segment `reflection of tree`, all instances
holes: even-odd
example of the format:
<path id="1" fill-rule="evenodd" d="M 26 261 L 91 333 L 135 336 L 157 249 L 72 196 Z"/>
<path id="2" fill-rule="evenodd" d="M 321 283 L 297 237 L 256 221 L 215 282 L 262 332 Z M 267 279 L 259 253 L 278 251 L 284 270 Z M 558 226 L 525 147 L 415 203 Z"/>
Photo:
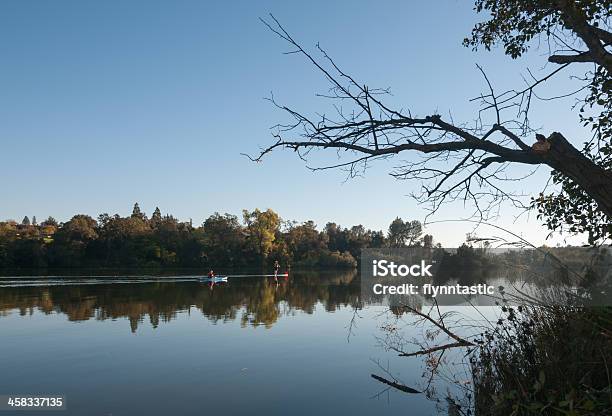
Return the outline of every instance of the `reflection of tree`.
<path id="1" fill-rule="evenodd" d="M 402 357 L 423 357 L 425 384 L 421 390 L 439 403 L 443 403 L 435 383 L 447 383 L 446 401 L 448 414 L 504 415 L 511 414 L 549 414 L 547 409 L 555 409 L 560 414 L 607 414 L 600 411 L 610 409 L 610 376 L 607 360 L 612 351 L 610 331 L 610 310 L 608 297 L 597 295 L 609 293 L 612 260 L 610 249 L 565 247 L 553 249 L 502 251 L 493 260 L 475 256 L 473 250 L 464 249 L 444 258 L 451 264 L 463 266 L 454 271 L 452 267 L 444 266 L 460 282 L 465 271 L 478 272 L 485 263 L 509 262 L 544 289 L 529 294 L 519 293 L 501 297 L 500 316 L 490 321 L 476 308 L 482 319 L 475 321 L 467 315 L 463 316 L 451 310 L 441 310 L 436 303 L 425 311 L 407 306 L 391 308 L 388 321 L 381 327 L 385 336 L 379 339 L 382 346 Z M 393 378 L 371 375 L 386 387 L 409 393 L 416 391 Z M 422 335 L 406 337 L 403 330 L 408 324 L 420 328 Z M 562 283 L 570 277 L 580 285 Z M 402 319 L 409 312 L 410 318 Z"/>
<path id="2" fill-rule="evenodd" d="M 258 285 L 258 290 L 253 294 L 254 296 L 249 297 L 245 312 L 242 317 L 241 323 L 244 327 L 248 324 L 255 325 L 264 324 L 268 329 L 277 320 L 280 314 L 279 300 L 276 297 L 278 293 L 275 289 L 275 283 L 264 280 L 262 284 Z"/>
<path id="3" fill-rule="evenodd" d="M 234 320 L 239 317 L 242 325 L 264 325 L 269 328 L 281 317 L 297 310 L 312 313 L 319 302 L 329 311 L 342 306 L 358 304 L 360 288 L 355 281 L 355 271 L 328 276 L 297 276 L 290 280 L 277 283 L 269 279 L 235 279 L 225 285 L 216 285 L 211 292 L 209 286 L 193 282 L 167 282 L 62 286 L 2 288 L 0 292 L 0 317 L 12 310 L 18 310 L 21 315 L 33 314 L 36 310 L 45 314 L 58 313 L 65 314 L 70 321 L 99 320 L 127 318 L 134 333 L 140 322 L 147 318 L 154 328 L 161 322 L 168 322 L 176 317 L 177 313 L 188 311 L 193 307 L 201 311 L 204 316 L 213 322 Z"/>

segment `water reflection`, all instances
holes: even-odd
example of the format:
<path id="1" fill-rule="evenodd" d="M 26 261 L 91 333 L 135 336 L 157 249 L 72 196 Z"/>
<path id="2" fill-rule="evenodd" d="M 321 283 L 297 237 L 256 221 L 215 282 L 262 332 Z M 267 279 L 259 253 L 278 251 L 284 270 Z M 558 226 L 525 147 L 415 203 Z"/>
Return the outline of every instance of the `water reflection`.
<path id="1" fill-rule="evenodd" d="M 356 271 L 330 274 L 298 274 L 289 279 L 244 278 L 235 278 L 226 283 L 212 285 L 183 279 L 177 282 L 165 280 L 136 282 L 118 284 L 103 280 L 98 284 L 92 284 L 91 279 L 85 284 L 74 283 L 63 285 L 56 284 L 44 286 L 44 281 L 37 282 L 37 286 L 0 287 L 0 316 L 16 311 L 23 316 L 33 314 L 37 311 L 46 314 L 63 314 L 71 321 L 102 320 L 128 318 L 132 332 L 136 332 L 140 323 L 146 320 L 154 327 L 175 319 L 178 313 L 197 309 L 212 322 L 240 320 L 242 326 L 254 326 L 263 325 L 269 328 L 283 316 L 300 311 L 311 314 L 319 302 L 328 311 L 333 311 L 340 307 L 359 304 L 360 287 L 356 277 Z"/>
<path id="2" fill-rule="evenodd" d="M 361 283 L 357 272 L 296 273 L 286 280 L 255 278 L 231 278 L 227 284 L 202 284 L 186 276 L 94 279 L 90 277 L 0 278 L 0 324 L 3 341 L 0 345 L 2 371 L 14 376 L 0 383 L 0 391 L 47 391 L 51 385 L 71 397 L 71 414 L 175 414 L 179 404 L 184 414 L 199 414 L 202 396 L 206 398 L 208 413 L 244 414 L 255 409 L 271 414 L 285 414 L 288 407 L 295 414 L 315 414 L 323 407 L 338 414 L 396 414 L 409 408 L 413 414 L 433 414 L 434 403 L 424 394 L 405 394 L 409 390 L 397 388 L 400 384 L 426 390 L 417 378 L 429 368 L 420 361 L 395 356 L 398 347 L 412 352 L 413 344 L 401 345 L 401 341 L 425 340 L 437 344 L 440 338 L 432 339 L 430 329 L 411 326 L 414 314 L 406 307 L 377 307 L 361 294 Z M 439 277 L 441 283 L 459 281 L 466 283 L 485 281 L 507 285 L 524 279 L 515 270 L 454 267 L 448 280 L 442 273 Z M 468 323 L 484 317 L 482 308 L 467 321 L 457 317 L 457 331 L 463 331 Z M 390 402 L 368 399 L 382 387 L 386 393 L 396 394 Z M 238 392 L 239 399 L 229 401 L 219 394 L 220 386 Z M 432 386 L 443 392 L 465 388 L 436 382 Z M 393 381 L 397 375 L 398 385 L 380 384 L 380 377 Z M 117 401 L 111 403 L 103 401 L 111 392 Z M 137 404 L 150 403 L 146 410 L 133 408 Z M 449 352 L 444 356 L 453 364 L 455 356 Z M 443 315 L 457 307 L 441 307 Z M 453 329 L 453 322 L 445 315 L 445 324 Z M 465 304 L 465 299 L 458 297 L 453 305 Z M 423 304 L 417 302 L 412 308 L 420 311 Z M 68 321 L 89 323 L 71 326 Z M 449 414 L 453 414 L 453 404 L 448 402 Z M 457 350 L 458 364 L 464 352 Z M 248 330 L 258 326 L 271 330 Z M 97 325 L 96 321 L 118 321 Z M 532 284 L 539 285 L 541 280 L 531 279 Z M 449 368 L 448 373 L 455 374 L 456 368 Z M 42 314 L 50 315 L 42 319 L 35 319 Z"/>
<path id="3" fill-rule="evenodd" d="M 270 328 L 282 317 L 300 311 L 311 314 L 320 303 L 329 312 L 344 306 L 358 307 L 380 301 L 361 288 L 357 270 L 343 272 L 323 273 L 294 273 L 289 279 L 253 278 L 230 278 L 228 283 L 210 284 L 199 282 L 192 276 L 103 277 L 60 277 L 30 278 L 8 277 L 0 278 L 0 317 L 16 310 L 22 315 L 31 315 L 36 311 L 46 314 L 64 314 L 69 321 L 102 320 L 128 318 L 132 331 L 136 332 L 140 323 L 146 320 L 154 327 L 175 319 L 178 313 L 198 310 L 213 323 L 239 320 L 242 326 L 263 326 Z M 557 255 L 563 254 L 563 262 L 553 261 L 537 251 L 520 252 L 502 251 L 496 256 L 468 254 L 444 256 L 432 282 L 437 285 L 472 285 L 483 283 L 496 286 L 517 286 L 524 294 L 531 288 L 535 294 L 540 289 L 556 288 L 569 278 L 567 270 L 573 269 L 574 275 L 581 276 L 580 285 L 570 282 L 575 292 L 601 305 L 611 305 L 611 257 L 609 251 L 595 253 L 595 257 L 585 255 L 584 250 L 558 249 Z M 500 297 L 451 295 L 437 297 L 438 303 L 446 305 L 495 305 Z M 413 296 L 403 304 L 420 311 L 430 299 Z M 406 313 L 405 308 L 396 307 L 390 309 L 397 316 Z M 586 259 L 589 267 L 585 268 Z"/>

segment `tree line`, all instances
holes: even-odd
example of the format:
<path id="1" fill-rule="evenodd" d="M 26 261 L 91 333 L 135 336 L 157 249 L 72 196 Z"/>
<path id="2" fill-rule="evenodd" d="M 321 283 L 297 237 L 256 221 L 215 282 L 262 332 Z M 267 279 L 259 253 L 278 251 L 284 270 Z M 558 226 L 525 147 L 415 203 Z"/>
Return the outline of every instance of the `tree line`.
<path id="1" fill-rule="evenodd" d="M 170 214 L 163 215 L 158 207 L 149 218 L 136 203 L 130 216 L 102 214 L 96 219 L 84 214 L 74 215 L 69 221 L 61 223 L 50 217 L 39 224 L 35 218 L 26 217 L 19 223 L 13 220 L 0 222 L 0 268 L 85 267 L 169 267 L 254 268 L 267 266 L 278 260 L 283 266 L 352 268 L 357 266 L 362 248 L 370 248 L 433 245 L 433 236 L 424 234 L 420 221 L 405 221 L 398 217 L 390 225 L 386 232 L 370 230 L 361 225 L 346 228 L 330 222 L 320 231 L 312 220 L 301 223 L 283 220 L 273 209 L 251 211 L 243 210 L 241 219 L 236 215 L 215 213 L 207 218 L 200 226 L 194 226 L 191 221 L 180 221 Z"/>

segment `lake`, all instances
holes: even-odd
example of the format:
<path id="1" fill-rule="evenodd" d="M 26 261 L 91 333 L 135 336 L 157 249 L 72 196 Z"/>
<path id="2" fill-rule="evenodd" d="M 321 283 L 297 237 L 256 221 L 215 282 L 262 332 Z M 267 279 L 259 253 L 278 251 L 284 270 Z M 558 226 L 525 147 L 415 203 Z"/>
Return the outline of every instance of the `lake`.
<path id="1" fill-rule="evenodd" d="M 269 278 L 235 278 L 224 284 L 210 285 L 196 281 L 189 276 L 84 278 L 80 277 L 0 278 L 0 394 L 51 394 L 65 396 L 68 410 L 50 414 L 89 415 L 136 415 L 266 414 L 271 415 L 353 414 L 360 415 L 407 413 L 417 415 L 437 414 L 436 403 L 419 394 L 408 394 L 391 389 L 370 377 L 374 373 L 386 377 L 385 369 L 408 385 L 418 387 L 423 369 L 420 359 L 402 358 L 381 346 L 379 338 L 384 336 L 381 326 L 391 318 L 387 307 L 361 304 L 358 278 L 355 272 L 326 274 L 296 274 L 278 283 Z"/>

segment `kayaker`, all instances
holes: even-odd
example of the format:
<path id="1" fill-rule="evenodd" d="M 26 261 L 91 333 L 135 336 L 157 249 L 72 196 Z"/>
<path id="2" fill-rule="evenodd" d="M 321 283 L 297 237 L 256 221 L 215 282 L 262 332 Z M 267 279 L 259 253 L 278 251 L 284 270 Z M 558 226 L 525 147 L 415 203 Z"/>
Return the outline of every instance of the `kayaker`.
<path id="1" fill-rule="evenodd" d="M 211 269 L 208 273 L 208 277 L 211 278 L 213 278 L 215 275 L 213 270 Z"/>
<path id="2" fill-rule="evenodd" d="M 280 264 L 277 259 L 276 261 L 275 259 L 274 266 L 274 277 L 276 278 L 280 269 Z"/>

